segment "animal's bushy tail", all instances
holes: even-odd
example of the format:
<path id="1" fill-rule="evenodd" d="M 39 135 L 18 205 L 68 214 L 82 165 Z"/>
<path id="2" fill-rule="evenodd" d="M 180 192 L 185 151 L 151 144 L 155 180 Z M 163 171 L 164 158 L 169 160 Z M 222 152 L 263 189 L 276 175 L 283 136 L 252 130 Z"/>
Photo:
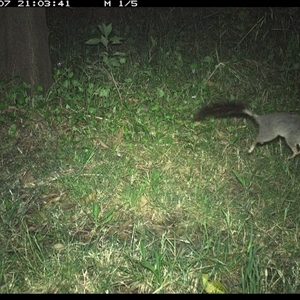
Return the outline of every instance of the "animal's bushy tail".
<path id="1" fill-rule="evenodd" d="M 222 103 L 215 103 L 208 106 L 204 107 L 197 112 L 194 117 L 194 121 L 199 121 L 205 118 L 210 116 L 213 117 L 218 117 L 239 116 L 244 115 L 246 114 L 252 116 L 253 114 L 247 107 L 246 105 L 240 102 L 226 102 Z"/>

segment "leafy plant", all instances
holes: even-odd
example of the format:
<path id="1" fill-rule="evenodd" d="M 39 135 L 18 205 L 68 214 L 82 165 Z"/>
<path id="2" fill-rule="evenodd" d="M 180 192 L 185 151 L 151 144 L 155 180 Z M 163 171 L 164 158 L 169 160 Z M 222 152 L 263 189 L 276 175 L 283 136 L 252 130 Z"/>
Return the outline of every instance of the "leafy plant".
<path id="1" fill-rule="evenodd" d="M 152 272 L 153 275 L 156 280 L 158 285 L 161 286 L 162 282 L 163 284 L 162 269 L 162 265 L 163 259 L 162 255 L 159 252 L 155 251 L 154 254 L 154 260 L 155 260 L 154 264 L 152 264 L 147 260 L 146 255 L 145 246 L 143 242 L 141 242 L 140 251 L 142 256 L 141 265 L 145 268 Z"/>
<path id="2" fill-rule="evenodd" d="M 105 47 L 105 51 L 100 53 L 103 62 L 109 67 L 117 67 L 121 65 L 126 63 L 125 53 L 116 51 L 117 52 L 113 52 L 112 47 L 112 45 L 117 45 L 121 44 L 121 41 L 125 39 L 122 38 L 117 36 L 111 36 L 112 30 L 112 24 L 106 25 L 103 22 L 102 24 L 97 26 L 101 34 L 101 36 L 99 39 L 98 37 L 92 38 L 85 42 L 85 44 L 90 45 L 97 45 L 101 44 Z"/>
<path id="3" fill-rule="evenodd" d="M 101 34 L 100 38 L 96 37 L 88 40 L 85 44 L 90 45 L 97 45 L 102 44 L 106 50 L 104 52 L 100 52 L 99 55 L 101 60 L 109 69 L 108 73 L 114 84 L 118 93 L 120 100 L 122 100 L 122 98 L 117 82 L 111 69 L 122 65 L 126 63 L 126 54 L 122 52 L 117 51 L 113 52 L 113 45 L 119 45 L 124 38 L 116 36 L 112 36 L 112 24 L 106 25 L 103 23 L 97 26 Z"/>

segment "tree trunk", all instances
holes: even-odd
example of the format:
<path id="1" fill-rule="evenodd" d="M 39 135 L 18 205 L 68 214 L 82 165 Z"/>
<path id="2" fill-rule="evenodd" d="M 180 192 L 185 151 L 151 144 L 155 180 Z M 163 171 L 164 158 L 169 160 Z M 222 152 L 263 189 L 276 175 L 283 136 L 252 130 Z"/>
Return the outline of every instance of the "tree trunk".
<path id="1" fill-rule="evenodd" d="M 1 8 L 0 13 L 0 75 L 2 79 L 16 76 L 20 76 L 23 81 L 31 85 L 31 93 L 35 84 L 43 87 L 44 92 L 48 91 L 52 84 L 51 67 L 48 40 L 49 33 L 46 20 L 45 8 Z"/>

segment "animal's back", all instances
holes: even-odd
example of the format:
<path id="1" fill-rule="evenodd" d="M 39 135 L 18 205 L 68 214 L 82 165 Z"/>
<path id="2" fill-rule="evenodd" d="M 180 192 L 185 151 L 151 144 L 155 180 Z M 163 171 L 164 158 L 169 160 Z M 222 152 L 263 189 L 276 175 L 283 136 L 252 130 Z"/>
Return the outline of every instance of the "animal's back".
<path id="1" fill-rule="evenodd" d="M 300 143 L 300 115 L 282 112 L 277 113 L 273 113 L 265 115 L 256 115 L 256 120 L 259 125 L 259 135 L 267 140 L 272 137 L 274 138 L 280 136 L 285 138 L 292 137 L 298 138 Z"/>

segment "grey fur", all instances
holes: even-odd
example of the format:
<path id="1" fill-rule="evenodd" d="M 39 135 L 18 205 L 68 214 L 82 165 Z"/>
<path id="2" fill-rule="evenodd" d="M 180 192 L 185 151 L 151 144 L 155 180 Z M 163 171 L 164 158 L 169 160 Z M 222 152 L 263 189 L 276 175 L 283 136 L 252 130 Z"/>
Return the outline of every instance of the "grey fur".
<path id="1" fill-rule="evenodd" d="M 279 136 L 283 137 L 293 153 L 289 158 L 290 160 L 300 153 L 297 148 L 298 144 L 300 147 L 300 115 L 294 114 L 295 113 L 280 112 L 263 115 L 258 115 L 254 113 L 244 104 L 240 102 L 227 102 L 223 103 L 216 103 L 205 107 L 199 110 L 195 116 L 195 121 L 199 121 L 209 116 L 216 117 L 225 117 L 247 115 L 253 118 L 259 124 L 259 132 L 256 138 L 253 142 L 248 152 L 251 153 L 254 149 L 257 143 L 263 144 L 272 140 Z"/>

